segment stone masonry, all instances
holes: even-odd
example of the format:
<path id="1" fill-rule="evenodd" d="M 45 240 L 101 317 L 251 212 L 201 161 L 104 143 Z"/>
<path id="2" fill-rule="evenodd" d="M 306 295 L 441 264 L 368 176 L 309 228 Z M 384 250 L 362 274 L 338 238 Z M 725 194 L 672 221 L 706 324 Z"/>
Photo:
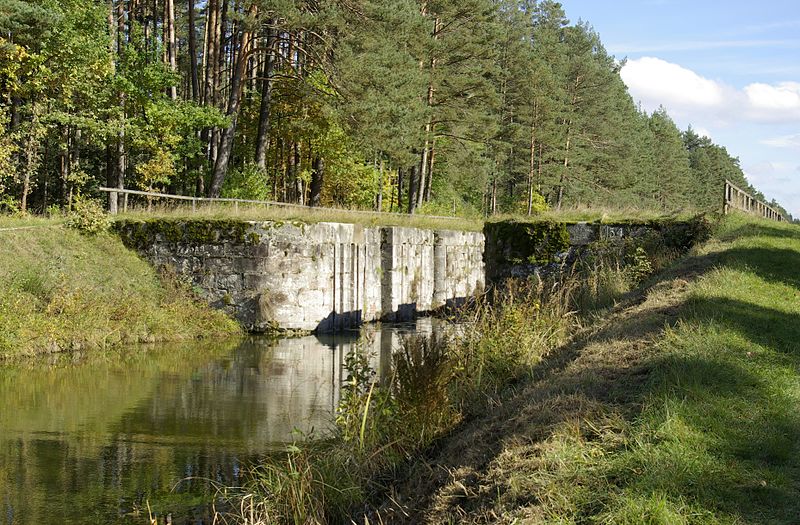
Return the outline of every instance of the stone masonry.
<path id="1" fill-rule="evenodd" d="M 399 227 L 366 227 L 357 224 L 208 221 L 168 221 L 151 220 L 119 222 L 117 229 L 126 244 L 137 249 L 157 267 L 170 268 L 191 282 L 212 306 L 224 309 L 249 330 L 258 332 L 273 329 L 326 332 L 356 327 L 365 322 L 379 320 L 406 320 L 443 306 L 459 304 L 484 288 L 483 234 L 478 232 L 438 231 Z"/>

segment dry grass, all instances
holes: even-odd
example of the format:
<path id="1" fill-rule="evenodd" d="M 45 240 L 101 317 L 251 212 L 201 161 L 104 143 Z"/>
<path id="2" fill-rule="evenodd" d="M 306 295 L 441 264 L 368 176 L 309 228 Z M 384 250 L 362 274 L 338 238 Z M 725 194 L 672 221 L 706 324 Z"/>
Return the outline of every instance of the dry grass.
<path id="1" fill-rule="evenodd" d="M 506 220 L 529 221 L 535 222 L 540 221 L 566 222 L 568 223 L 583 222 L 620 223 L 643 222 L 661 220 L 687 220 L 697 215 L 698 211 L 693 209 L 669 211 L 637 208 L 632 206 L 615 208 L 607 207 L 602 208 L 596 207 L 576 206 L 557 210 L 548 210 L 531 215 L 513 215 L 501 214 L 492 217 L 488 220 L 495 221 Z"/>

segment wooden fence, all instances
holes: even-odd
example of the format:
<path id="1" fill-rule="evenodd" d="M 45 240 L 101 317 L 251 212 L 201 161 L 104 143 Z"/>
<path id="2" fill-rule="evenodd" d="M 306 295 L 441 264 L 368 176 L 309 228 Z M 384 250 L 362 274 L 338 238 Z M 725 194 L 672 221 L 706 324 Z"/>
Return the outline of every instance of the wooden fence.
<path id="1" fill-rule="evenodd" d="M 772 220 L 779 221 L 786 221 L 786 219 L 781 213 L 765 203 L 754 198 L 748 193 L 727 180 L 725 182 L 723 209 L 723 214 L 727 214 L 732 210 L 738 210 Z"/>
<path id="2" fill-rule="evenodd" d="M 228 198 L 214 198 L 186 196 L 116 188 L 100 187 L 99 191 L 110 193 L 109 204 L 109 213 L 116 214 L 120 208 L 123 213 L 127 211 L 129 202 L 128 195 L 145 197 L 149 207 L 155 201 L 162 199 L 186 202 L 191 201 L 192 211 L 196 211 L 198 206 L 204 204 L 229 204 L 237 211 L 240 204 L 251 206 L 260 206 L 266 208 L 293 209 L 311 211 L 326 211 L 375 216 L 394 216 L 406 218 L 410 217 L 407 213 L 385 212 L 319 207 L 314 207 L 298 204 L 268 201 Z M 462 217 L 430 215 L 413 215 L 416 217 L 457 221 L 464 221 Z"/>

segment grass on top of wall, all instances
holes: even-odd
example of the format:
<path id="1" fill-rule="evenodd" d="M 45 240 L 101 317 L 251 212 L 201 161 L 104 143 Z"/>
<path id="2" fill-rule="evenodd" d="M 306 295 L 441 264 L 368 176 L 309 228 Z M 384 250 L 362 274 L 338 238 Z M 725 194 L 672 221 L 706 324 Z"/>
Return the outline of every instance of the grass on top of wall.
<path id="1" fill-rule="evenodd" d="M 86 235 L 65 227 L 55 220 L 31 219 L 12 219 L 5 217 L 0 226 L 0 359 L 41 353 L 103 347 L 124 343 L 179 340 L 237 334 L 240 330 L 234 321 L 195 298 L 188 287 L 173 277 L 160 275 L 146 262 L 124 247 L 117 237 L 110 234 Z"/>
<path id="2" fill-rule="evenodd" d="M 428 229 L 442 229 L 472 231 L 482 231 L 485 220 L 493 222 L 509 220 L 539 222 L 563 222 L 642 223 L 661 220 L 687 220 L 696 215 L 696 211 L 685 210 L 667 213 L 661 210 L 640 209 L 632 207 L 620 208 L 599 208 L 577 207 L 539 212 L 529 216 L 522 214 L 500 214 L 485 218 L 477 216 L 461 217 L 448 217 L 391 213 L 379 213 L 367 211 L 295 206 L 270 206 L 251 204 L 213 203 L 199 203 L 194 210 L 191 205 L 176 205 L 156 200 L 150 208 L 143 205 L 131 206 L 126 213 L 120 213 L 117 217 L 139 219 L 145 218 L 206 219 L 239 219 L 245 221 L 296 221 L 308 223 L 327 222 L 354 223 L 369 226 L 395 226 Z"/>
<path id="3" fill-rule="evenodd" d="M 120 213 L 117 217 L 124 219 L 158 218 L 163 219 L 239 219 L 243 221 L 278 221 L 289 222 L 294 221 L 308 223 L 331 222 L 361 224 L 368 227 L 387 226 L 410 227 L 424 229 L 443 229 L 473 231 L 482 231 L 483 221 L 476 218 L 452 217 L 454 218 L 386 213 L 381 213 L 295 206 L 288 207 L 238 204 L 238 206 L 228 203 L 214 203 L 212 204 L 199 204 L 194 211 L 190 205 L 177 206 L 162 204 L 152 206 L 149 210 L 146 206 L 131 208 L 125 213 Z"/>

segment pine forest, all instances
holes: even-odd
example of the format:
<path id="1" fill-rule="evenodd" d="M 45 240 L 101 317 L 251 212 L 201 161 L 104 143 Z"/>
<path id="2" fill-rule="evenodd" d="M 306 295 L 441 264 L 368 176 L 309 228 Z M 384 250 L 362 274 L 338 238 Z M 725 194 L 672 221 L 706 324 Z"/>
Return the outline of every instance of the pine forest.
<path id="1" fill-rule="evenodd" d="M 610 56 L 590 24 L 570 21 L 559 3 L 542 0 L 1 0 L 0 9 L 0 210 L 41 212 L 69 206 L 79 195 L 107 199 L 97 189 L 104 186 L 200 196 L 248 198 L 317 206 L 475 217 L 499 213 L 523 215 L 570 207 L 628 207 L 667 211 L 711 211 L 720 209 L 725 178 L 764 199 L 746 180 L 736 157 L 691 129 L 679 130 L 663 108 L 650 114 L 636 106 L 619 75 L 625 58 Z"/>

